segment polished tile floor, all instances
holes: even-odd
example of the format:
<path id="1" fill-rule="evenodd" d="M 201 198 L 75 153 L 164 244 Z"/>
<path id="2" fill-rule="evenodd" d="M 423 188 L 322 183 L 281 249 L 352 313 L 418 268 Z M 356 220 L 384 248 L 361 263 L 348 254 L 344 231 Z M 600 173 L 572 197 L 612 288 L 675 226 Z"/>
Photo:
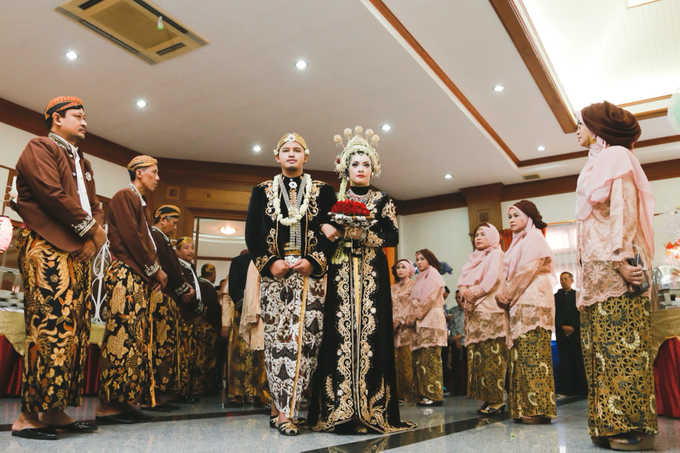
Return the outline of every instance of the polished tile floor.
<path id="1" fill-rule="evenodd" d="M 586 400 L 565 398 L 558 401 L 558 418 L 550 425 L 525 425 L 513 423 L 507 414 L 491 418 L 480 417 L 475 413 L 478 403 L 464 397 L 448 398 L 442 408 L 423 408 L 412 405 L 401 406 L 402 418 L 419 423 L 416 430 L 387 436 L 373 435 L 359 436 L 304 432 L 298 437 L 284 437 L 268 427 L 268 416 L 250 406 L 237 409 L 223 409 L 221 396 L 204 397 L 200 403 L 168 414 L 161 414 L 152 422 L 134 425 L 101 426 L 98 432 L 91 434 L 62 434 L 63 438 L 55 442 L 27 440 L 11 437 L 9 430 L 20 409 L 19 399 L 13 398 L 0 398 L 0 452 L 130 452 L 225 452 L 238 451 L 248 453 L 271 452 L 357 452 L 392 450 L 396 452 L 502 452 L 600 452 L 605 450 L 592 445 L 587 434 Z M 680 452 L 680 420 L 661 417 L 659 421 L 660 431 L 656 444 L 656 451 Z M 97 399 L 88 396 L 80 408 L 71 408 L 67 411 L 80 420 L 92 420 Z"/>

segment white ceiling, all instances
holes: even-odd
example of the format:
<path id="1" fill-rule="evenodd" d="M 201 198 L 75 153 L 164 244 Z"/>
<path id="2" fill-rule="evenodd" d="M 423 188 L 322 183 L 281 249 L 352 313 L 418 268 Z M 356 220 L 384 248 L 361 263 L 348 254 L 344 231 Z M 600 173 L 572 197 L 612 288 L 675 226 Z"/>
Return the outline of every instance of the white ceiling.
<path id="1" fill-rule="evenodd" d="M 91 132 L 142 153 L 165 157 L 270 166 L 276 165 L 271 151 L 282 134 L 294 131 L 304 136 L 311 150 L 308 170 L 330 170 L 337 152 L 332 137 L 347 127 L 362 126 L 379 132 L 383 176 L 372 183 L 401 200 L 455 192 L 461 188 L 497 182 L 510 183 L 522 182 L 521 174 L 539 172 L 543 178 L 577 174 L 584 161 L 580 159 L 517 169 L 440 84 L 374 11 L 368 0 L 320 1 L 316 0 L 205 0 L 201 1 L 155 0 L 157 4 L 211 42 L 209 46 L 151 67 L 116 46 L 54 12 L 60 0 L 3 0 L 0 4 L 0 53 L 5 58 L 0 70 L 0 97 L 42 113 L 48 99 L 69 93 L 83 98 Z M 579 151 L 574 134 L 564 135 L 488 0 L 386 0 L 388 6 L 521 160 Z M 677 157 L 680 144 L 641 148 L 638 153 L 643 163 Z M 675 134 L 665 117 L 642 121 L 643 139 Z M 293 65 L 301 58 L 310 65 L 302 72 Z M 63 56 L 70 49 L 81 56 L 72 62 Z M 149 106 L 140 110 L 134 103 L 142 97 Z M 507 88 L 499 94 L 491 89 L 499 82 Z M 388 133 L 378 129 L 386 122 L 394 127 Z M 255 144 L 263 148 L 259 154 L 251 150 Z M 454 178 L 446 181 L 443 174 L 452 173 Z M 546 151 L 536 151 L 538 145 L 546 146 Z"/>
<path id="2" fill-rule="evenodd" d="M 573 0 L 566 2 L 559 0 L 513 0 L 524 5 L 545 49 L 574 108 L 582 108 L 590 104 L 593 99 L 603 98 L 615 103 L 627 103 L 672 94 L 680 85 L 680 0 L 662 0 L 629 9 L 625 0 Z"/>

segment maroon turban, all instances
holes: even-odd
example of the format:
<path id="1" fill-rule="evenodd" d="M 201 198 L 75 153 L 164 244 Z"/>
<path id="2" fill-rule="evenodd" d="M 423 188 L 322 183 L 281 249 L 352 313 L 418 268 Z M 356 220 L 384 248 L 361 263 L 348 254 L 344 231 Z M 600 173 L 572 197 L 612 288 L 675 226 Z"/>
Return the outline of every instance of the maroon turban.
<path id="1" fill-rule="evenodd" d="M 637 120 L 633 114 L 605 100 L 603 103 L 595 103 L 581 110 L 583 121 L 588 129 L 601 138 L 610 145 L 617 145 L 622 146 L 628 149 L 632 149 L 634 144 L 639 138 L 641 134 L 641 129 Z"/>

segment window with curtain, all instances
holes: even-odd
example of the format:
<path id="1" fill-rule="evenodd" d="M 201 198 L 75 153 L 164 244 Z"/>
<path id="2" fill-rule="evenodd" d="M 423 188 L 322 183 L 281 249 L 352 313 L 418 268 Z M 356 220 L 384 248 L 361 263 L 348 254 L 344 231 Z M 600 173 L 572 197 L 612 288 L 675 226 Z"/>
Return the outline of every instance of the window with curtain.
<path id="1" fill-rule="evenodd" d="M 549 225 L 546 227 L 545 232 L 546 239 L 555 256 L 555 274 L 558 279 L 562 272 L 569 272 L 573 275 L 575 280 L 573 285 L 574 289 L 578 289 L 580 282 L 576 280 L 578 259 L 577 248 L 577 223 L 574 222 Z M 560 288 L 559 280 L 553 290 L 556 291 Z"/>

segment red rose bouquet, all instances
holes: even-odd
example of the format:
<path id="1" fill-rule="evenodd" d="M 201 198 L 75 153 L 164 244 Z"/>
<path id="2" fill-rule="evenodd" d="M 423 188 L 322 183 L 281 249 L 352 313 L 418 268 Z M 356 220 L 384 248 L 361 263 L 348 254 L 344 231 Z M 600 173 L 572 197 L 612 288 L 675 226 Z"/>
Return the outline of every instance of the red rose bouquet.
<path id="1" fill-rule="evenodd" d="M 359 216 L 368 217 L 370 216 L 370 212 L 364 203 L 358 201 L 346 200 L 341 200 L 336 202 L 331 209 L 331 214 L 342 214 L 346 216 Z"/>

